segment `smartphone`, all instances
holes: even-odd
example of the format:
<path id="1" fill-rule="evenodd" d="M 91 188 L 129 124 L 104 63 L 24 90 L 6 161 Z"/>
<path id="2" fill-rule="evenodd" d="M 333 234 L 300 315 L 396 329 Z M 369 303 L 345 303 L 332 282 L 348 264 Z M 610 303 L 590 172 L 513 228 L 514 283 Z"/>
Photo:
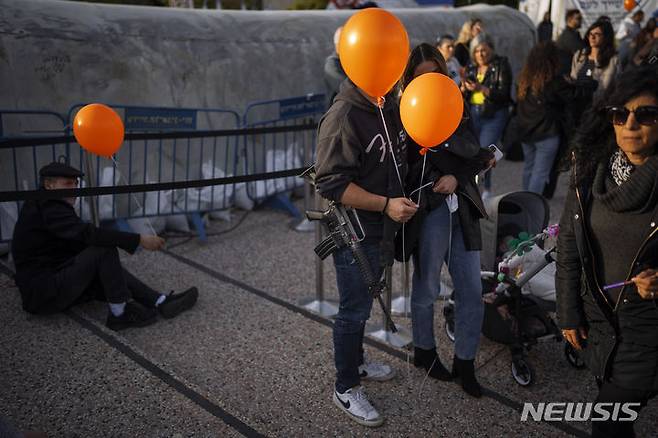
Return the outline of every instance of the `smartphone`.
<path id="1" fill-rule="evenodd" d="M 465 80 L 468 82 L 477 83 L 477 80 L 475 76 L 474 75 L 470 75 L 465 78 Z"/>
<path id="2" fill-rule="evenodd" d="M 500 161 L 503 157 L 503 152 L 494 144 L 490 144 L 488 147 L 488 148 L 494 155 L 494 157 L 496 161 Z"/>

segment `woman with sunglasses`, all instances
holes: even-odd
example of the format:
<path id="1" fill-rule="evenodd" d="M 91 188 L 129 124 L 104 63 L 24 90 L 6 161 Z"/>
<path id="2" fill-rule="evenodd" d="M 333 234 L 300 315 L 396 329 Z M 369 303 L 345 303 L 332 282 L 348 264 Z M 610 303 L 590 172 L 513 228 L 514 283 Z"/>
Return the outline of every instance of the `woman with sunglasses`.
<path id="1" fill-rule="evenodd" d="M 589 112 L 585 114 L 571 154 L 573 183 L 567 197 L 560 224 L 556 281 L 558 320 L 564 337 L 581 355 L 596 379 L 599 389 L 597 403 L 636 403 L 628 406 L 637 413 L 658 391 L 658 97 L 658 69 L 654 66 L 635 69 L 623 73 Z M 612 415 L 609 421 L 592 422 L 592 437 L 634 437 L 633 421 L 615 421 Z M 608 405 L 609 412 L 619 408 Z M 620 417 L 633 420 L 631 414 Z"/>
<path id="2" fill-rule="evenodd" d="M 408 151 L 409 175 L 407 179 L 407 193 L 411 193 L 411 200 L 420 204 L 417 213 L 405 229 L 406 255 L 413 254 L 414 270 L 412 282 L 411 305 L 414 351 L 414 365 L 425 369 L 430 377 L 441 380 L 460 379 L 462 388 L 471 396 L 481 397 L 481 389 L 474 375 L 474 360 L 478 349 L 484 309 L 482 301 L 480 273 L 480 250 L 482 246 L 479 221 L 486 213 L 475 180 L 475 175 L 494 163 L 492 153 L 480 147 L 465 106 L 463 120 L 455 133 L 441 145 L 426 154 L 426 165 L 423 173 L 423 159 L 419 153 L 420 148 L 409 143 Z M 441 268 L 445 259 L 455 287 L 455 350 L 452 373 L 448 372 L 437 355 L 434 331 L 434 305 L 440 293 Z M 433 72 L 449 76 L 445 60 L 435 47 L 423 43 L 412 51 L 401 81 L 401 91 L 405 89 L 413 79 L 423 74 Z M 419 193 L 418 188 L 427 184 L 431 185 Z"/>

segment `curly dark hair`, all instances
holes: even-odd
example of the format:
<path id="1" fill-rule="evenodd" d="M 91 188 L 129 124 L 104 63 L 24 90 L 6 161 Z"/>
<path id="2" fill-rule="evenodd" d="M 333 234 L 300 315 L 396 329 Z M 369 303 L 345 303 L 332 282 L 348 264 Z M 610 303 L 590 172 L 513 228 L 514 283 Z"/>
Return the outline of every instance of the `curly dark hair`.
<path id="1" fill-rule="evenodd" d="M 625 71 L 609 86 L 603 96 L 595 101 L 590 109 L 584 113 L 578 129 L 570 146 L 571 153 L 567 154 L 564 165 L 575 164 L 576 170 L 572 183 L 576 186 L 587 185 L 592 181 L 599 163 L 605 163 L 618 148 L 613 126 L 607 119 L 606 108 L 610 106 L 623 106 L 632 99 L 643 95 L 652 95 L 658 100 L 658 66 L 652 65 Z"/>
<path id="2" fill-rule="evenodd" d="M 540 43 L 532 48 L 520 73 L 517 97 L 521 100 L 525 99 L 528 94 L 536 96 L 540 96 L 546 84 L 552 80 L 557 76 L 559 68 L 559 54 L 557 46 L 553 41 Z"/>

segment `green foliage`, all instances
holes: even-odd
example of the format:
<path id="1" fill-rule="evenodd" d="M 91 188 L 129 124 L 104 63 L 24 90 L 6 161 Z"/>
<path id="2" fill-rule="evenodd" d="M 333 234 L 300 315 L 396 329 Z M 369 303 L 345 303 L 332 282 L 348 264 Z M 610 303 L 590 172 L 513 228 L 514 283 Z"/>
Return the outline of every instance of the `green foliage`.
<path id="1" fill-rule="evenodd" d="M 329 0 L 295 0 L 292 5 L 287 8 L 290 10 L 299 10 L 320 9 L 326 9 Z"/>

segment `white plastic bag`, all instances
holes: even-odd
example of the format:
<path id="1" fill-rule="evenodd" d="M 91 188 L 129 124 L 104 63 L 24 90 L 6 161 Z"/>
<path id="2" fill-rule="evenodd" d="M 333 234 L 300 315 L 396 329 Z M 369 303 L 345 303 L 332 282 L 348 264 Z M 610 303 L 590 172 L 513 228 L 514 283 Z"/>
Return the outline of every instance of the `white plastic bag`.
<path id="1" fill-rule="evenodd" d="M 116 195 L 103 195 L 98 197 L 98 212 L 100 220 L 107 220 L 114 219 L 115 217 L 113 205 L 113 197 Z M 119 184 L 121 174 L 119 170 L 111 166 L 108 166 L 103 168 L 101 172 L 100 185 L 104 187 L 109 186 L 118 186 Z"/>
<path id="2" fill-rule="evenodd" d="M 142 201 L 144 204 L 135 210 L 132 216 L 139 216 L 127 221 L 133 231 L 139 234 L 153 234 L 154 230 L 157 235 L 164 231 L 166 223 L 165 217 L 161 216 L 143 217 L 139 217 L 143 214 L 149 215 L 155 215 L 171 211 L 171 204 L 172 190 L 167 191 L 153 192 L 147 192 L 145 196 L 142 194 L 135 194 L 136 198 L 141 205 Z"/>
<path id="3" fill-rule="evenodd" d="M 304 183 L 303 179 L 293 176 L 292 177 L 280 178 L 261 181 L 257 181 L 249 183 L 249 192 L 252 198 L 256 200 L 260 200 L 278 193 L 289 191 L 298 187 L 302 187 Z M 280 171 L 302 167 L 302 161 L 295 143 L 291 143 L 286 151 L 279 149 L 274 150 L 272 149 L 266 151 L 265 162 L 265 171 L 268 172 Z"/>
<path id="4" fill-rule="evenodd" d="M 234 190 L 234 186 L 230 184 L 228 185 L 204 186 L 206 187 L 185 189 L 176 198 L 175 205 L 183 211 L 203 211 L 225 209 L 231 207 Z M 202 166 L 202 179 L 222 178 L 226 176 L 222 169 L 213 166 L 211 161 L 206 161 Z"/>

